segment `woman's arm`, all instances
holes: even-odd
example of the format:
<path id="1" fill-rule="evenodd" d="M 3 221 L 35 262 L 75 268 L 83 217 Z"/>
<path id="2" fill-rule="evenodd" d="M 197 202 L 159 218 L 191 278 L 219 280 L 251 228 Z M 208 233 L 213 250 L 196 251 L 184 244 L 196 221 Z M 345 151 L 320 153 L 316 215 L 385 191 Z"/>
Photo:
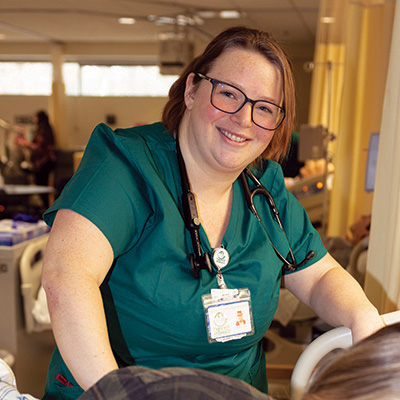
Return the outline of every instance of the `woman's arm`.
<path id="1" fill-rule="evenodd" d="M 84 217 L 70 210 L 63 209 L 58 211 L 50 235 L 44 258 L 42 277 L 42 283 L 46 292 L 53 331 L 62 357 L 79 385 L 85 390 L 91 386 L 110 371 L 118 368 L 110 346 L 102 300 L 99 288 L 113 262 L 113 251 L 111 245 L 101 231 L 91 222 Z"/>
<path id="2" fill-rule="evenodd" d="M 333 257 L 328 254 L 311 266 L 300 271 L 285 276 L 285 285 L 293 294 L 310 307 L 325 321 L 334 326 L 344 325 L 352 330 L 354 343 L 359 341 L 384 326 L 383 321 L 375 307 L 371 304 L 365 295 L 363 290 L 356 280 L 333 259 Z"/>

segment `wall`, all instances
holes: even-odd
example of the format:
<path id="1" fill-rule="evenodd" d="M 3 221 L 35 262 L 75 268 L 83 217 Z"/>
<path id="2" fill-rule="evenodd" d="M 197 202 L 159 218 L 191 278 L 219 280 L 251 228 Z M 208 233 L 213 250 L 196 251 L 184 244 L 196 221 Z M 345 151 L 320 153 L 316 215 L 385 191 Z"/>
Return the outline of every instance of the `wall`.
<path id="1" fill-rule="evenodd" d="M 308 123 L 309 108 L 311 88 L 312 74 L 304 68 L 305 64 L 313 60 L 314 56 L 314 44 L 310 45 L 298 43 L 297 44 L 281 43 L 292 63 L 295 82 L 296 94 L 296 129 L 298 130 L 301 124 L 305 124 Z"/>
<path id="2" fill-rule="evenodd" d="M 86 144 L 92 130 L 100 122 L 106 122 L 106 115 L 111 114 L 115 115 L 116 121 L 114 128 L 120 127 L 120 128 L 133 126 L 139 124 L 154 122 L 160 120 L 163 107 L 167 99 L 163 97 L 115 97 L 111 98 L 89 97 L 67 97 L 67 115 L 69 138 L 68 137 L 69 148 L 79 147 Z"/>
<path id="3" fill-rule="evenodd" d="M 62 142 L 62 149 L 71 149 L 80 148 L 85 145 L 94 126 L 100 122 L 104 122 L 106 114 L 115 114 L 117 121 L 115 127 L 125 127 L 145 122 L 151 122 L 159 120 L 166 98 L 148 97 L 143 98 L 125 97 L 102 98 L 96 97 L 66 97 L 65 109 L 65 118 L 66 130 L 62 134 L 68 136 Z M 134 63 L 153 64 L 157 63 L 158 48 L 154 43 L 116 44 L 112 46 L 92 43 L 70 43 L 56 49 L 63 52 L 65 61 L 91 61 L 102 60 L 109 63 Z M 297 44 L 281 43 L 293 62 L 297 94 L 297 125 L 308 122 L 308 114 L 310 94 L 311 74 L 306 73 L 303 68 L 304 63 L 313 59 L 314 44 Z M 50 109 L 50 98 L 43 96 L 0 96 L 0 118 L 10 122 L 15 122 L 15 115 L 31 115 L 39 109 Z M 0 60 L 51 60 L 55 47 L 48 43 L 27 44 L 17 43 L 0 43 Z M 205 43 L 196 42 L 195 55 L 203 50 Z"/>
<path id="4" fill-rule="evenodd" d="M 85 146 L 94 127 L 101 122 L 106 122 L 106 115 L 111 114 L 115 115 L 116 119 L 116 124 L 113 128 L 120 127 L 127 127 L 142 123 L 158 121 L 161 115 L 162 109 L 166 101 L 166 97 L 78 97 L 75 96 L 71 97 L 67 97 L 67 144 L 66 149 L 75 149 Z M 12 123 L 15 122 L 15 116 L 22 115 L 31 115 L 40 109 L 48 109 L 49 102 L 49 98 L 45 96 L 0 96 L 0 118 Z"/>

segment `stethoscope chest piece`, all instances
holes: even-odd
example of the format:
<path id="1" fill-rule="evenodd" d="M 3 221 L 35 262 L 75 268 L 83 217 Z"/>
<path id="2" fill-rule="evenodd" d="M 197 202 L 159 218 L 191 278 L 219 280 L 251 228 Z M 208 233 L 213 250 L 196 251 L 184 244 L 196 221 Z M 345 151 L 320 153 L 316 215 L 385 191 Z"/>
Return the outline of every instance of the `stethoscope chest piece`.
<path id="1" fill-rule="evenodd" d="M 215 248 L 213 252 L 213 258 L 214 264 L 219 268 L 217 269 L 221 269 L 227 266 L 229 262 L 229 254 L 227 250 L 222 246 L 221 247 Z"/>

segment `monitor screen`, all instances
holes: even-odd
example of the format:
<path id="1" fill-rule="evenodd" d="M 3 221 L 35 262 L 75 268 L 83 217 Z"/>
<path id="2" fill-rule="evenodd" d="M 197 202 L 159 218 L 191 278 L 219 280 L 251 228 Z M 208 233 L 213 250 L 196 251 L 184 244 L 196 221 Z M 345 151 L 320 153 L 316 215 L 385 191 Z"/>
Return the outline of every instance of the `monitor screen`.
<path id="1" fill-rule="evenodd" d="M 370 136 L 368 150 L 366 169 L 365 178 L 365 191 L 369 193 L 373 191 L 375 186 L 375 182 L 377 163 L 378 153 L 379 137 L 379 133 L 371 133 Z"/>
<path id="2" fill-rule="evenodd" d="M 315 126 L 304 124 L 300 125 L 299 140 L 298 160 L 303 161 L 312 159 L 316 159 L 325 158 L 325 149 L 326 145 L 325 140 L 327 136 L 327 129 L 320 125 Z"/>

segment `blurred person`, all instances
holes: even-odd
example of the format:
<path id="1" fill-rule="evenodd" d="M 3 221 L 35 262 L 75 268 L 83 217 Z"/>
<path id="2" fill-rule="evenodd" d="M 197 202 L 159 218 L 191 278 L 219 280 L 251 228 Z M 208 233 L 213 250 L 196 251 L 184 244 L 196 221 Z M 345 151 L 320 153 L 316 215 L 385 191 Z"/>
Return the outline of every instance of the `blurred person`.
<path id="1" fill-rule="evenodd" d="M 371 215 L 362 215 L 355 223 L 350 226 L 350 234 L 346 236 L 346 240 L 347 240 L 354 246 L 360 242 L 360 241 L 369 236 L 370 232 L 371 220 Z"/>
<path id="2" fill-rule="evenodd" d="M 400 399 L 400 323 L 385 327 L 352 347 L 334 352 L 325 357 L 319 364 L 302 400 L 396 400 Z"/>
<path id="3" fill-rule="evenodd" d="M 21 146 L 30 150 L 30 164 L 29 171 L 33 173 L 36 185 L 44 186 L 48 186 L 50 173 L 54 170 L 56 161 L 55 148 L 55 142 L 53 130 L 49 122 L 48 116 L 46 112 L 41 110 L 34 115 L 33 120 L 35 126 L 32 140 L 28 140 L 24 135 L 19 135 L 16 139 L 16 143 Z M 45 207 L 49 207 L 48 200 L 48 194 L 43 194 L 42 199 Z"/>

